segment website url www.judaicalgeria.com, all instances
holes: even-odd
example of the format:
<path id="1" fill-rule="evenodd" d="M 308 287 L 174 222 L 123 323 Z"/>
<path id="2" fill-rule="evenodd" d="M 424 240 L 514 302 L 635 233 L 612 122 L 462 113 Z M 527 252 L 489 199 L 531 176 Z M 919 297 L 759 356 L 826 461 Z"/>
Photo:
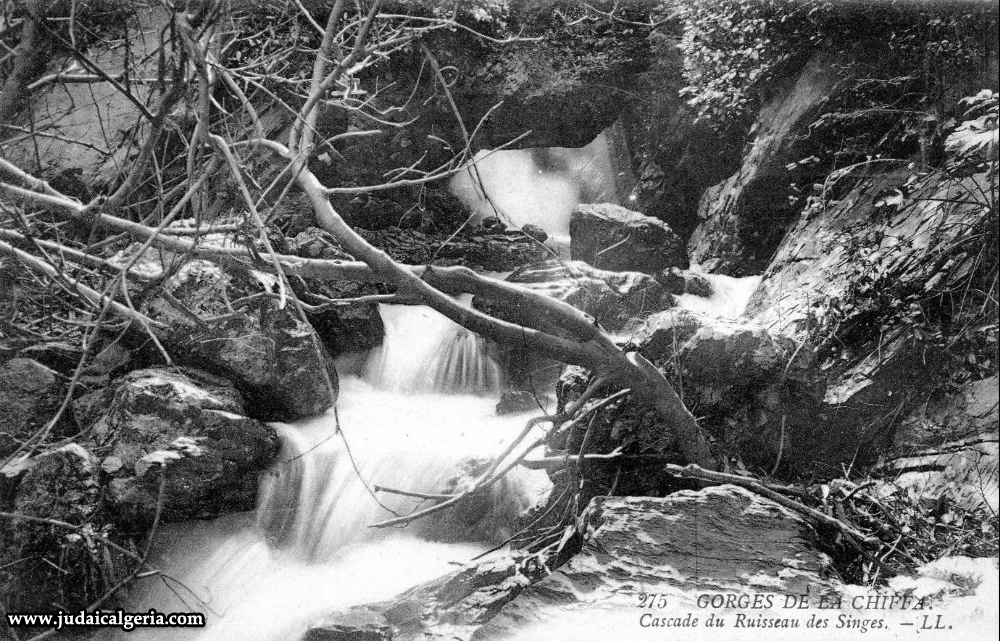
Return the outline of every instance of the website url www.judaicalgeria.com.
<path id="1" fill-rule="evenodd" d="M 140 627 L 205 627 L 205 614 L 195 612 L 163 613 L 151 609 L 146 613 L 126 612 L 122 610 L 89 612 L 85 611 L 70 613 L 60 611 L 56 613 L 9 613 L 5 616 L 10 627 L 45 627 L 57 630 L 79 627 L 116 627 L 128 631 Z"/>

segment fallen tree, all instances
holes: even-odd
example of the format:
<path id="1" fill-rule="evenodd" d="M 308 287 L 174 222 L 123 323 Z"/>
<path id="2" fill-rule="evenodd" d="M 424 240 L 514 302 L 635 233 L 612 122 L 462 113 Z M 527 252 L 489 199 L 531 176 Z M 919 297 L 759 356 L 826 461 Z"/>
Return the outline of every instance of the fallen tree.
<path id="1" fill-rule="evenodd" d="M 220 27 L 223 17 L 213 2 L 194 14 L 171 8 L 172 40 L 161 45 L 179 70 L 169 77 L 162 70 L 157 112 L 138 110 L 147 120 L 143 148 L 111 194 L 82 202 L 0 159 L 0 191 L 6 202 L 4 209 L 23 217 L 46 211 L 95 229 L 126 234 L 142 242 L 141 251 L 156 248 L 217 261 L 231 268 L 265 271 L 275 275 L 280 306 L 290 305 L 305 322 L 307 305 L 296 298 L 289 276 L 381 282 L 394 292 L 390 300 L 429 306 L 465 328 L 496 341 L 518 345 L 557 361 L 584 366 L 596 374 L 589 390 L 554 423 L 567 421 L 598 390 L 630 389 L 639 401 L 652 407 L 675 434 L 687 462 L 715 469 L 716 463 L 695 419 L 659 371 L 638 353 L 624 353 L 590 317 L 571 306 L 518 286 L 485 277 L 466 268 L 402 265 L 364 240 L 338 213 L 329 199 L 336 194 L 369 192 L 429 183 L 459 171 L 472 160 L 478 127 L 468 128 L 454 109 L 465 144 L 448 164 L 427 170 L 404 166 L 384 183 L 365 186 L 327 186 L 312 169 L 317 153 L 332 148 L 330 140 L 320 140 L 317 125 L 321 109 L 333 105 L 361 119 L 384 123 L 388 114 L 354 91 L 357 77 L 372 65 L 405 47 L 420 47 L 446 100 L 454 107 L 448 83 L 425 39 L 437 30 L 472 30 L 455 15 L 405 15 L 384 11 L 381 0 L 356 6 L 337 0 L 323 22 L 298 5 L 320 42 L 312 52 L 312 74 L 301 82 L 300 107 L 293 109 L 244 67 L 228 66 L 220 52 L 235 44 L 229 31 Z M 59 265 L 39 243 L 44 242 L 26 221 L 20 232 L 6 232 L 0 243 L 0 253 L 15 257 L 24 267 L 65 283 L 66 289 L 97 306 L 138 324 L 155 339 L 161 328 L 129 302 L 129 273 L 139 255 L 124 266 L 109 265 L 86 249 L 59 242 Z M 318 225 L 332 234 L 355 262 L 304 259 L 278 253 L 268 238 L 266 217 L 294 185 L 307 197 Z M 158 224 L 138 220 L 128 204 L 156 170 L 151 152 L 164 142 L 164 121 L 180 99 L 197 115 L 182 158 L 188 175 L 165 193 L 161 186 Z M 213 230 L 208 217 L 211 194 L 203 176 L 218 182 L 221 173 L 238 196 L 253 240 L 242 247 L 221 247 L 203 242 L 199 236 Z M 263 121 L 244 87 L 269 93 L 292 120 L 286 143 L 265 136 Z M 521 326 L 460 305 L 452 295 L 460 292 L 514 303 L 532 319 Z M 117 273 L 102 293 L 59 273 L 66 263 Z M 204 222 L 190 235 L 173 234 L 169 224 L 183 216 Z M 86 82 L 115 82 L 108 73 L 88 74 Z M 340 136 L 364 136 L 367 131 L 348 131 Z M 183 83 L 195 88 L 181 98 Z M 498 40 L 477 32 L 476 37 Z M 68 75 L 61 82 L 77 82 Z M 166 213 L 164 202 L 174 203 Z"/>

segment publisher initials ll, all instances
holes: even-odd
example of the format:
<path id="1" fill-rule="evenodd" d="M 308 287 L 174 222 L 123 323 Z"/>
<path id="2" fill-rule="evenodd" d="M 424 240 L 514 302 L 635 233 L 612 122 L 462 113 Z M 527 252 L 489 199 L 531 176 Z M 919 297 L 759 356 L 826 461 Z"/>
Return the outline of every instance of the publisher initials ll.
<path id="1" fill-rule="evenodd" d="M 931 615 L 923 615 L 923 620 L 920 629 L 925 630 L 941 630 L 949 628 L 941 623 L 942 615 L 936 615 L 936 620 L 933 621 L 933 626 L 930 621 Z"/>

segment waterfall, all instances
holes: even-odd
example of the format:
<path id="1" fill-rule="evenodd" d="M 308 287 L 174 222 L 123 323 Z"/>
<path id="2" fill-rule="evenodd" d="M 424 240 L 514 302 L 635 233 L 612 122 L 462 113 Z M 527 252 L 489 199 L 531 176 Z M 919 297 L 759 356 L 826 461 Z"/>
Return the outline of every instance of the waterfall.
<path id="1" fill-rule="evenodd" d="M 717 274 L 704 273 L 697 265 L 692 265 L 690 271 L 705 279 L 711 286 L 712 292 L 710 296 L 701 296 L 696 294 L 688 293 L 677 296 L 677 307 L 684 309 L 705 313 L 727 319 L 736 319 L 744 313 L 752 295 L 761 281 L 761 276 L 751 276 L 738 278 Z"/>
<path id="2" fill-rule="evenodd" d="M 262 477 L 256 522 L 271 546 L 308 560 L 326 560 L 346 546 L 379 538 L 379 531 L 369 530 L 368 525 L 429 504 L 409 497 L 374 490 L 379 486 L 425 494 L 439 494 L 456 488 L 475 466 L 503 448 L 524 422 L 524 416 L 514 420 L 487 415 L 493 400 L 471 396 L 424 394 L 401 395 L 372 387 L 368 382 L 348 376 L 344 382 L 338 420 L 328 415 L 292 426 L 279 426 L 283 445 L 280 463 Z M 518 469 L 482 497 L 496 504 L 478 519 L 441 526 L 440 521 L 453 518 L 449 512 L 415 523 L 407 532 L 437 540 L 497 543 L 513 533 L 516 517 L 533 503 L 540 488 L 531 484 L 539 477 Z"/>
<path id="3" fill-rule="evenodd" d="M 365 366 L 365 377 L 381 389 L 403 393 L 434 392 L 452 394 L 479 394 L 496 396 L 501 389 L 502 375 L 493 350 L 486 339 L 454 323 L 432 309 L 421 306 L 383 305 L 379 308 L 386 330 L 383 345 L 372 351 Z M 471 305 L 471 296 L 466 295 L 459 299 L 463 304 Z"/>
<path id="4" fill-rule="evenodd" d="M 550 485 L 546 474 L 517 468 L 503 480 L 455 507 L 401 528 L 371 529 L 372 524 L 434 504 L 428 500 L 379 490 L 384 487 L 410 493 L 435 494 L 460 492 L 521 431 L 529 415 L 496 416 L 494 408 L 502 377 L 486 342 L 425 307 L 385 305 L 381 309 L 386 328 L 385 346 L 367 355 L 363 376 L 343 375 L 337 410 L 293 425 L 275 424 L 283 442 L 278 462 L 262 475 L 256 513 L 229 515 L 211 521 L 168 525 L 159 532 L 153 563 L 163 574 L 143 579 L 130 597 L 129 610 L 170 612 L 199 611 L 209 617 L 206 629 L 143 629 L 96 638 L 279 641 L 298 638 L 306 628 L 330 612 L 391 597 L 416 584 L 441 575 L 508 538 L 516 529 L 519 514 L 545 497 Z"/>
<path id="5" fill-rule="evenodd" d="M 621 125 L 612 125 L 583 148 L 538 148 L 532 149 L 479 151 L 473 161 L 451 179 L 450 190 L 474 211 L 477 218 L 497 215 L 508 228 L 520 228 L 529 223 L 543 228 L 552 240 L 550 244 L 556 248 L 569 248 L 570 215 L 579 203 L 608 202 L 618 204 L 628 198 L 622 191 L 629 191 L 634 178 L 630 176 L 618 183 L 617 175 L 631 170 L 624 168 L 618 173 L 612 147 L 612 139 L 619 139 L 624 135 L 615 129 Z"/>

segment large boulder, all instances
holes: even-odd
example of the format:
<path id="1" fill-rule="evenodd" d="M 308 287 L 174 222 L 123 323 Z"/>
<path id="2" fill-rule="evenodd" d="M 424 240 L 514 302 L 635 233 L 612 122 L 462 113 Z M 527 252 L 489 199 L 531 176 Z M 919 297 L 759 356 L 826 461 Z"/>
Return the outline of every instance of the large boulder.
<path id="1" fill-rule="evenodd" d="M 782 473 L 794 474 L 827 470 L 841 462 L 850 462 L 869 439 L 861 426 L 828 422 L 822 402 L 825 381 L 819 376 L 811 352 L 800 350 L 794 340 L 745 322 L 723 320 L 676 307 L 651 315 L 635 328 L 625 349 L 637 351 L 661 370 L 710 439 L 720 458 L 737 460 L 754 468 L 771 472 L 780 457 Z M 588 453 L 605 454 L 617 451 L 629 456 L 651 456 L 666 462 L 685 463 L 672 429 L 649 408 L 624 398 L 597 409 L 589 426 Z M 612 481 L 625 494 L 657 494 L 675 486 L 670 476 L 655 469 L 645 468 L 612 477 L 588 479 L 586 490 L 598 494 L 609 491 Z M 592 381 L 592 374 L 573 366 L 564 370 L 556 390 L 560 408 L 577 399 Z M 552 442 L 555 453 L 578 452 L 584 437 L 579 429 L 562 442 Z"/>
<path id="2" fill-rule="evenodd" d="M 687 268 L 688 260 L 683 240 L 673 232 L 667 224 L 657 219 L 611 204 L 582 204 L 573 212 L 570 223 L 571 255 L 574 260 L 582 260 L 597 268 L 613 271 L 632 271 L 654 273 L 673 267 Z"/>
<path id="3" fill-rule="evenodd" d="M 784 595 L 831 595 L 843 588 L 829 557 L 815 547 L 813 528 L 798 515 L 765 498 L 733 486 L 718 486 L 695 492 L 685 490 L 666 497 L 596 497 L 579 521 L 587 536 L 582 549 L 558 570 L 547 572 L 534 556 L 515 552 L 472 564 L 434 581 L 412 589 L 388 602 L 366 605 L 330 617 L 314 626 L 304 638 L 313 641 L 360 638 L 405 640 L 414 639 L 501 639 L 534 624 L 532 638 L 547 638 L 562 625 L 580 629 L 579 622 L 611 617 L 628 622 L 628 629 L 635 627 L 642 594 L 663 595 L 672 608 L 668 614 L 682 618 L 688 611 L 702 617 L 695 600 L 701 594 L 737 595 L 748 592 L 769 596 L 779 609 Z M 372 630 L 372 637 L 344 636 L 354 624 L 357 631 Z"/>
<path id="4" fill-rule="evenodd" d="M 108 575 L 95 551 L 107 553 L 106 562 L 118 555 L 89 536 L 102 533 L 99 525 L 100 493 L 97 462 L 93 455 L 78 444 L 69 444 L 23 461 L 13 462 L 0 469 L 0 477 L 15 487 L 12 495 L 0 498 L 0 510 L 14 513 L 14 518 L 0 518 L 0 599 L 11 611 L 50 611 L 54 608 L 81 608 L 93 602 L 110 588 Z"/>
<path id="5" fill-rule="evenodd" d="M 280 447 L 275 428 L 244 416 L 244 403 L 238 391 L 226 380 L 195 370 L 146 369 L 133 371 L 109 388 L 83 396 L 77 403 L 77 414 L 87 427 L 90 440 L 103 455 L 100 466 L 107 477 L 105 496 L 117 522 L 139 527 L 150 522 L 159 508 L 165 521 L 212 516 L 223 512 L 251 510 L 255 505 L 259 472 L 273 461 Z"/>
<path id="6" fill-rule="evenodd" d="M 801 349 L 793 339 L 752 323 L 711 318 L 695 312 L 677 309 L 650 316 L 635 332 L 631 346 L 663 370 L 690 410 L 701 419 L 701 425 L 716 439 L 716 444 L 724 453 L 770 472 L 780 453 L 783 471 L 798 472 L 835 467 L 839 462 L 851 462 L 859 448 L 871 443 L 873 436 L 865 432 L 863 426 L 837 422 L 835 430 L 827 419 L 822 401 L 825 384 L 811 351 Z"/>
<path id="7" fill-rule="evenodd" d="M 146 313 L 169 327 L 164 342 L 172 357 L 180 364 L 209 370 L 234 382 L 248 400 L 250 414 L 267 420 L 278 419 L 291 420 L 320 414 L 333 404 L 337 387 L 337 374 L 326 348 L 317 344 L 313 328 L 297 316 L 291 303 L 280 304 L 275 278 L 259 272 L 228 270 L 205 260 L 194 260 L 184 264 L 163 285 L 163 293 L 148 304 Z"/>
<path id="8" fill-rule="evenodd" d="M 546 578 L 522 591 L 476 632 L 475 639 L 500 639 L 531 624 L 534 638 L 561 638 L 560 629 L 578 629 L 589 624 L 606 631 L 639 630 L 646 634 L 667 624 L 697 618 L 702 628 L 713 609 L 698 605 L 698 598 L 708 594 L 723 604 L 729 595 L 759 595 L 756 611 L 768 616 L 787 616 L 782 608 L 788 595 L 809 595 L 813 605 L 824 597 L 834 598 L 844 587 L 829 557 L 817 548 L 812 524 L 784 507 L 741 488 L 726 485 L 695 491 L 680 491 L 663 498 L 645 497 L 594 497 L 580 520 L 589 534 L 580 552 Z M 738 612 L 755 619 L 747 610 L 731 608 L 727 618 Z"/>
<path id="9" fill-rule="evenodd" d="M 65 394 L 65 386 L 57 373 L 36 361 L 25 358 L 14 358 L 0 365 L 0 458 L 9 455 L 26 439 L 43 427 L 55 416 Z"/>
<path id="10" fill-rule="evenodd" d="M 981 172 L 956 179 L 936 172 L 922 177 L 904 169 L 866 177 L 843 189 L 840 196 L 806 210 L 784 239 L 750 301 L 745 316 L 770 331 L 793 337 L 814 353 L 827 381 L 824 403 L 842 421 L 868 426 L 868 432 L 891 436 L 891 421 L 927 398 L 923 389 L 952 362 L 966 358 L 967 354 L 949 355 L 949 341 L 939 333 L 974 321 L 982 305 L 945 302 L 966 300 L 966 292 L 988 287 L 995 274 L 984 269 L 982 241 L 996 228 L 989 209 L 973 198 L 955 198 L 954 194 L 988 193 L 996 188 L 996 177 Z"/>

